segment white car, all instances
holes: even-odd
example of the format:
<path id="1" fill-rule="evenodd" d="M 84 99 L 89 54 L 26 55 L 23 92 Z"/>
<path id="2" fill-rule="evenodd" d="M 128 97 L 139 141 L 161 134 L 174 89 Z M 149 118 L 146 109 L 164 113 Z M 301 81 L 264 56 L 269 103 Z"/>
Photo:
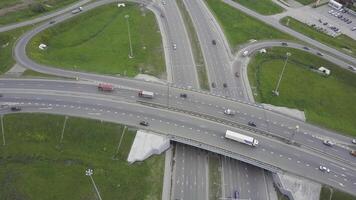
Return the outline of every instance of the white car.
<path id="1" fill-rule="evenodd" d="M 330 171 L 330 169 L 324 166 L 320 166 L 319 169 L 320 170 L 324 172 L 325 172 L 329 173 Z"/>
<path id="2" fill-rule="evenodd" d="M 224 114 L 229 115 L 234 115 L 235 112 L 233 110 L 229 109 L 225 109 L 224 112 Z"/>
<path id="3" fill-rule="evenodd" d="M 333 146 L 335 143 L 329 140 L 324 140 L 323 143 L 324 144 L 328 146 Z"/>
<path id="4" fill-rule="evenodd" d="M 356 144 L 356 139 L 353 139 L 352 142 L 354 144 Z"/>
<path id="5" fill-rule="evenodd" d="M 176 50 L 177 48 L 177 46 L 174 42 L 173 46 L 173 50 Z"/>
<path id="6" fill-rule="evenodd" d="M 166 5 L 166 2 L 163 0 L 162 3 L 162 5 Z"/>

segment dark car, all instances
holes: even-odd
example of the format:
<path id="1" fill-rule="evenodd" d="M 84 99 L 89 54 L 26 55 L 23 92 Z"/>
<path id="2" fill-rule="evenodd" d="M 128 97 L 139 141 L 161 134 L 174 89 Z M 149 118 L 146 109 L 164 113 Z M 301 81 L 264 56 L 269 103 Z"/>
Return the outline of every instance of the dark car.
<path id="1" fill-rule="evenodd" d="M 351 150 L 350 153 L 351 155 L 356 157 L 356 150 Z"/>
<path id="2" fill-rule="evenodd" d="M 287 46 L 289 45 L 285 42 L 282 42 L 281 45 L 283 46 Z"/>
<path id="3" fill-rule="evenodd" d="M 215 45 L 216 45 L 216 40 L 212 40 L 212 44 Z"/>
<path id="4" fill-rule="evenodd" d="M 21 109 L 21 107 L 17 106 L 13 106 L 12 108 L 11 106 L 11 111 L 20 111 Z"/>
<path id="5" fill-rule="evenodd" d="M 149 126 L 149 123 L 145 121 L 141 121 L 139 124 L 143 126 Z"/>
<path id="6" fill-rule="evenodd" d="M 223 83 L 223 87 L 226 88 L 227 88 L 227 83 Z"/>
<path id="7" fill-rule="evenodd" d="M 303 47 L 303 49 L 307 50 L 311 50 L 307 47 Z"/>
<path id="8" fill-rule="evenodd" d="M 319 52 L 317 52 L 317 55 L 322 56 L 323 56 L 323 54 Z"/>
<path id="9" fill-rule="evenodd" d="M 56 21 L 53 20 L 48 23 L 50 24 L 54 24 Z"/>
<path id="10" fill-rule="evenodd" d="M 181 93 L 180 96 L 182 98 L 187 98 L 187 94 L 185 93 Z"/>
<path id="11" fill-rule="evenodd" d="M 240 76 L 239 72 L 235 72 L 235 77 L 239 77 Z"/>
<path id="12" fill-rule="evenodd" d="M 248 123 L 249 126 L 256 127 L 256 124 L 254 122 L 250 121 Z"/>
<path id="13" fill-rule="evenodd" d="M 216 86 L 215 82 L 211 82 L 213 83 L 211 84 L 214 89 Z"/>

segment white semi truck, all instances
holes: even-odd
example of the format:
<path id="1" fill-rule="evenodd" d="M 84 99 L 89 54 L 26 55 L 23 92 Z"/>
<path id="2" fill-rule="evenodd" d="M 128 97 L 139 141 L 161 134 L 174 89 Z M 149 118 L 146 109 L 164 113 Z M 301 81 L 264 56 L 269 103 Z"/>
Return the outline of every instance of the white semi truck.
<path id="1" fill-rule="evenodd" d="M 238 133 L 228 130 L 226 130 L 226 132 L 225 137 L 232 140 L 245 144 L 249 145 L 254 147 L 258 145 L 258 140 L 257 140 L 252 137 L 248 136 Z"/>
<path id="2" fill-rule="evenodd" d="M 151 100 L 154 96 L 154 93 L 149 91 L 139 91 L 138 94 L 139 97 L 147 98 L 151 98 Z"/>

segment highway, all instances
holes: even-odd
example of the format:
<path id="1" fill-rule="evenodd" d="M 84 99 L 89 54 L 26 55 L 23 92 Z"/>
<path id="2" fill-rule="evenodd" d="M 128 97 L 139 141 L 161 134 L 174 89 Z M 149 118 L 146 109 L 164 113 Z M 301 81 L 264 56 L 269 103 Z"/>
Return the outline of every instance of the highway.
<path id="1" fill-rule="evenodd" d="M 177 120 L 174 120 L 174 115 L 170 116 L 172 121 L 161 120 L 167 124 L 159 123 L 151 128 L 160 133 L 170 129 L 164 129 L 176 123 L 177 133 L 170 133 L 174 140 L 242 160 L 275 172 L 286 171 L 321 182 L 351 193 L 355 193 L 355 159 L 348 154 L 349 149 L 354 148 L 350 143 L 350 138 L 330 132 L 276 112 L 265 109 L 258 105 L 237 100 L 233 92 L 220 93 L 218 89 L 211 94 L 196 91 L 196 89 L 191 89 L 186 85 L 179 85 L 179 79 L 168 87 L 164 85 L 122 78 L 117 78 L 86 73 L 66 71 L 36 64 L 26 56 L 25 47 L 29 39 L 41 31 L 49 27 L 49 23 L 44 23 L 21 38 L 13 51 L 17 62 L 24 66 L 40 72 L 56 75 L 60 74 L 67 77 L 77 77 L 81 80 L 90 80 L 91 84 L 79 84 L 80 82 L 55 84 L 48 84 L 40 81 L 33 84 L 23 80 L 15 80 L 22 83 L 15 83 L 10 80 L 1 80 L 1 91 L 7 95 L 2 100 L 18 102 L 25 107 L 24 111 L 52 112 L 62 114 L 68 107 L 51 107 L 55 101 L 52 96 L 43 94 L 38 96 L 34 99 L 31 95 L 42 93 L 38 90 L 31 92 L 34 88 L 49 87 L 42 90 L 56 92 L 63 90 L 59 85 L 67 89 L 76 88 L 75 94 L 82 94 L 78 97 L 72 94 L 65 96 L 64 90 L 60 92 L 66 105 L 77 106 L 78 102 L 85 102 L 99 110 L 96 114 L 86 112 L 78 108 L 78 113 L 94 118 L 100 116 L 104 118 L 112 112 L 103 113 L 99 108 L 107 103 L 102 94 L 97 94 L 95 83 L 103 81 L 115 84 L 124 95 L 120 98 L 122 104 L 130 103 L 148 110 L 144 114 L 153 113 L 156 117 L 156 111 L 165 112 L 176 115 Z M 223 139 L 224 129 L 232 126 L 242 132 L 254 135 L 262 141 L 260 146 L 252 151 L 234 142 Z M 160 108 L 141 106 L 142 102 L 137 102 L 136 93 L 138 89 L 147 89 L 155 92 L 158 98 L 149 103 Z M 331 174 L 321 174 L 312 170 L 321 164 L 328 166 L 331 170 Z M 331 148 L 324 146 L 321 141 L 326 138 L 335 138 L 337 145 Z M 221 114 L 225 108 L 231 108 L 238 112 L 232 117 Z M 86 6 L 85 11 L 93 8 L 110 1 L 100 1 Z M 68 13 L 55 18 L 57 23 L 69 18 L 73 15 Z M 247 122 L 253 120 L 257 125 L 257 130 L 246 127 Z M 26 90 L 28 96 L 8 91 L 15 87 L 14 91 Z M 180 99 L 179 94 L 183 92 L 188 94 L 188 99 Z M 157 12 L 158 8 L 150 4 L 148 6 Z M 177 53 L 177 60 L 181 60 L 183 54 Z M 20 102 L 19 98 L 28 99 L 30 102 Z M 228 53 L 220 59 L 228 61 Z M 105 102 L 93 105 L 91 101 L 101 101 Z M 348 59 L 341 54 L 337 56 L 343 59 Z M 185 127 L 192 127 L 185 134 Z M 138 125 L 129 121 L 125 121 L 130 125 Z M 287 144 L 286 140 L 296 144 L 294 145 Z M 203 38 L 215 37 L 208 34 Z M 182 120 L 186 118 L 192 118 L 192 121 Z M 36 103 L 45 107 L 37 108 Z M 184 51 L 189 48 L 189 42 L 187 47 L 183 47 Z M 177 122 L 183 122 L 180 128 Z M 166 111 L 166 107 L 170 107 L 170 111 Z M 296 125 L 301 128 L 295 130 Z M 284 148 L 277 148 L 276 144 Z M 204 46 L 208 45 L 209 38 Z M 169 93 L 169 98 L 167 101 L 167 93 Z M 193 120 L 198 123 L 191 124 Z M 40 99 L 45 99 L 44 104 Z M 77 99 L 74 103 L 71 99 Z M 211 50 L 202 50 L 208 52 Z M 203 132 L 208 134 L 199 134 Z"/>
<path id="2" fill-rule="evenodd" d="M 164 32 L 163 38 L 168 38 L 166 44 L 165 53 L 171 57 L 167 59 L 171 61 L 166 66 L 173 69 L 167 71 L 168 77 L 172 77 L 170 82 L 181 87 L 192 88 L 199 89 L 198 78 L 190 43 L 185 26 L 177 5 L 175 1 L 167 1 L 165 2 L 157 1 L 157 3 L 160 7 L 163 15 L 158 20 L 160 23 L 165 24 L 166 28 Z M 206 173 L 208 169 L 208 165 L 206 157 L 208 152 L 186 145 L 175 143 L 174 146 L 174 162 L 172 178 L 172 190 L 171 199 L 190 199 L 203 200 L 208 198 L 208 177 Z M 174 44 L 177 48 L 172 48 Z"/>
<path id="3" fill-rule="evenodd" d="M 203 1 L 199 0 L 195 1 L 184 0 L 185 6 L 189 13 L 195 27 L 206 65 L 209 79 L 209 83 L 212 92 L 226 96 L 228 96 L 244 100 L 246 96 L 244 89 L 243 79 L 238 79 L 234 76 L 235 72 L 232 67 L 232 55 L 226 39 L 221 28 Z M 269 199 L 269 195 L 259 195 L 261 191 L 266 191 L 267 187 L 267 184 L 264 178 L 263 169 L 258 168 L 238 161 L 234 161 L 230 158 L 222 155 L 219 160 L 222 160 L 221 165 L 222 187 L 221 185 L 222 198 L 227 198 L 231 197 L 235 190 L 243 188 L 245 189 L 240 192 L 240 197 L 252 199 Z M 247 170 L 237 167 L 240 166 L 245 166 L 245 168 L 254 169 L 256 170 Z M 243 171 L 248 178 L 239 176 Z M 212 87 L 214 83 L 217 87 Z M 222 86 L 227 83 L 227 87 Z M 214 40 L 216 44 L 212 44 Z"/>
<path id="4" fill-rule="evenodd" d="M 103 120 L 106 120 L 105 115 L 113 116 L 113 110 L 122 108 L 121 112 L 124 112 L 126 116 L 133 112 L 140 113 L 140 117 L 133 115 L 129 124 L 126 118 L 122 123 L 130 125 L 135 125 L 142 119 L 149 121 L 150 125 L 149 129 L 158 133 L 167 134 L 178 137 L 172 139 L 241 160 L 275 172 L 287 171 L 297 175 L 328 184 L 350 193 L 355 193 L 356 179 L 355 163 L 348 164 L 340 161 L 335 161 L 328 155 L 321 155 L 302 148 L 284 143 L 273 138 L 250 132 L 230 125 L 226 125 L 210 120 L 204 119 L 184 113 L 159 107 L 153 107 L 137 102 L 137 95 L 133 95 L 132 91 L 125 89 L 117 89 L 115 93 L 109 95 L 99 93 L 94 84 L 81 84 L 74 81 L 16 80 L 1 80 L 0 84 L 1 88 L 0 92 L 4 95 L 1 102 L 17 102 L 24 107 L 25 112 L 27 107 L 37 105 L 32 102 L 31 104 L 26 103 L 26 99 L 33 101 L 39 101 L 39 105 L 43 108 L 50 107 L 49 110 L 42 110 L 40 112 L 61 110 L 58 114 L 66 113 L 72 115 L 71 110 L 76 111 L 74 107 L 87 113 L 99 113 Z M 226 129 L 232 130 L 256 137 L 260 142 L 260 146 L 253 149 L 250 147 L 225 139 L 224 134 Z M 320 165 L 324 165 L 332 169 L 329 174 L 321 173 L 318 168 Z M 179 99 L 179 91 L 171 93 L 173 99 Z M 95 110 L 87 106 L 81 106 L 85 104 L 94 104 Z M 156 94 L 156 99 L 162 99 L 167 100 L 160 94 Z M 64 104 L 57 103 L 62 99 L 68 101 Z"/>

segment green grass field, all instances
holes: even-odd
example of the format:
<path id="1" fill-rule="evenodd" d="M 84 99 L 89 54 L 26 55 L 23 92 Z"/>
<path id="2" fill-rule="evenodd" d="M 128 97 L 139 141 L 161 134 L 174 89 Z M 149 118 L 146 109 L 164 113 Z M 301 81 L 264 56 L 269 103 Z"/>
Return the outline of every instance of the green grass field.
<path id="1" fill-rule="evenodd" d="M 266 15 L 271 15 L 283 12 L 284 9 L 277 4 L 275 3 L 271 0 L 233 0 L 236 2 L 244 6 L 261 14 Z"/>
<path id="2" fill-rule="evenodd" d="M 143 162 L 129 165 L 126 161 L 127 156 L 135 134 L 132 130 L 126 131 L 118 153 L 117 148 L 123 130 L 123 126 L 115 124 L 85 119 L 69 117 L 64 131 L 62 143 L 60 141 L 64 120 L 64 116 L 40 114 L 13 114 L 4 116 L 4 127 L 6 145 L 2 146 L 2 136 L 0 150 L 0 199 L 26 199 L 30 200 L 45 199 L 57 200 L 70 199 L 96 199 L 96 195 L 89 177 L 85 176 L 85 170 L 91 167 L 94 171 L 93 177 L 103 199 L 116 199 L 129 200 L 144 199 L 155 200 L 161 199 L 164 161 L 164 156 L 155 156 Z"/>
<path id="3" fill-rule="evenodd" d="M 338 190 L 336 190 L 326 186 L 323 186 L 320 193 L 320 200 L 354 200 L 356 197 L 340 191 Z"/>
<path id="4" fill-rule="evenodd" d="M 304 110 L 308 121 L 352 136 L 356 136 L 356 126 L 355 122 L 356 114 L 356 108 L 353 103 L 356 98 L 356 75 L 314 55 L 299 50 L 284 48 L 274 48 L 268 50 L 268 54 L 259 54 L 252 58 L 248 70 L 248 77 L 254 92 L 256 101 L 275 105 L 282 106 Z M 289 58 L 280 86 L 280 96 L 274 96 L 271 91 L 275 89 L 278 78 L 284 64 L 286 50 L 292 54 Z M 318 73 L 311 70 L 310 67 L 319 67 L 323 66 L 331 70 L 331 76 L 325 77 Z"/>
<path id="5" fill-rule="evenodd" d="M 289 17 L 283 17 L 280 22 L 284 25 L 286 26 L 286 24 L 289 18 L 289 23 L 288 27 L 289 27 L 303 34 L 324 44 L 342 51 L 355 57 L 356 57 L 356 41 L 349 37 L 343 34 L 339 35 L 338 37 L 334 38 L 307 25 L 293 18 Z"/>
<path id="6" fill-rule="evenodd" d="M 140 7 L 136 4 L 129 3 L 125 8 L 119 8 L 114 4 L 106 5 L 78 16 L 65 22 L 46 30 L 33 38 L 27 48 L 28 53 L 31 58 L 40 63 L 66 69 L 108 74 L 118 74 L 130 76 L 134 76 L 140 72 L 160 77 L 165 75 L 165 68 L 163 50 L 158 26 L 155 20 L 154 14 L 147 10 L 142 11 Z M 128 30 L 125 15 L 129 16 L 130 29 L 133 49 L 134 58 L 129 58 L 129 49 Z M 43 51 L 38 48 L 39 43 L 44 43 L 48 45 L 47 50 Z"/>
<path id="7" fill-rule="evenodd" d="M 56 10 L 60 8 L 68 5 L 78 0 L 34 0 L 34 3 L 31 4 L 23 9 L 8 13 L 5 15 L 0 17 L 0 25 L 4 25 L 12 23 L 20 22 L 26 20 L 42 15 L 43 15 Z M 0 3 L 0 8 L 8 7 L 20 2 L 21 1 L 15 0 L 1 0 Z"/>
<path id="8" fill-rule="evenodd" d="M 0 9 L 15 5 L 22 2 L 20 1 L 22 0 L 1 0 L 0 3 Z"/>
<path id="9" fill-rule="evenodd" d="M 221 25 L 233 51 L 234 51 L 239 47 L 237 46 L 247 42 L 252 39 L 258 40 L 275 39 L 286 39 L 293 40 L 293 37 L 283 33 L 264 23 L 251 17 L 232 7 L 226 4 L 219 0 L 206 0 L 206 2 L 215 15 L 220 24 Z"/>
<path id="10" fill-rule="evenodd" d="M 4 32 L 0 33 L 0 74 L 2 74 L 9 70 L 15 63 L 15 61 L 12 56 L 12 49 L 17 39 L 24 33 L 32 27 L 30 26 L 26 27 L 25 27 L 6 32 Z"/>

